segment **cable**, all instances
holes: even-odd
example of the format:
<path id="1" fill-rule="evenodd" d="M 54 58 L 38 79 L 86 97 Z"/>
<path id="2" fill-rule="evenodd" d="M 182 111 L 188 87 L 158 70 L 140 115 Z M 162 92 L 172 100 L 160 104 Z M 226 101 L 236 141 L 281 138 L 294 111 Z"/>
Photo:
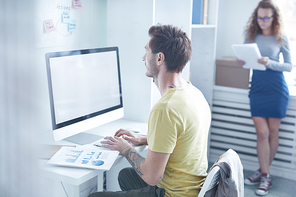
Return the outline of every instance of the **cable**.
<path id="1" fill-rule="evenodd" d="M 97 191 L 97 186 L 93 186 L 95 187 L 91 188 L 91 190 L 90 190 L 88 195 L 90 195 L 92 193 Z"/>
<path id="2" fill-rule="evenodd" d="M 106 191 L 107 189 L 107 185 L 106 187 L 107 181 L 107 175 L 105 170 L 103 173 L 103 191 Z"/>
<path id="3" fill-rule="evenodd" d="M 69 197 L 63 184 L 61 180 L 61 184 L 67 197 Z"/>

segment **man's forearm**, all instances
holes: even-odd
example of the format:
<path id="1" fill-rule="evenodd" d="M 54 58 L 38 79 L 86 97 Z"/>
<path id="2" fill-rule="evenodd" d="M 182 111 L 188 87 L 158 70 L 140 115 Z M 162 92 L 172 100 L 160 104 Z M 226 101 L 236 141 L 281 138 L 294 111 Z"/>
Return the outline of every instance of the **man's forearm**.
<path id="1" fill-rule="evenodd" d="M 126 157 L 129 162 L 134 168 L 135 170 L 142 179 L 143 173 L 141 167 L 141 165 L 145 160 L 146 159 L 141 156 L 140 155 L 133 147 L 131 147 L 127 149 L 123 155 Z"/>
<path id="2" fill-rule="evenodd" d="M 140 143 L 144 145 L 148 145 L 147 140 L 147 136 L 146 135 L 142 135 L 140 141 Z"/>

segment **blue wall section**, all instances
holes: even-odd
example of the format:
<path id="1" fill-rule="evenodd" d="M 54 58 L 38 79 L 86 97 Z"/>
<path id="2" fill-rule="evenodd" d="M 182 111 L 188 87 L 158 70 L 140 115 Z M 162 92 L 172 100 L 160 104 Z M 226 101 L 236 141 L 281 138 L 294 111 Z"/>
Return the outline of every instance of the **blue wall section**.
<path id="1" fill-rule="evenodd" d="M 203 0 L 193 0 L 193 5 L 192 20 L 192 24 L 202 24 L 203 16 L 202 18 L 203 14 Z"/>

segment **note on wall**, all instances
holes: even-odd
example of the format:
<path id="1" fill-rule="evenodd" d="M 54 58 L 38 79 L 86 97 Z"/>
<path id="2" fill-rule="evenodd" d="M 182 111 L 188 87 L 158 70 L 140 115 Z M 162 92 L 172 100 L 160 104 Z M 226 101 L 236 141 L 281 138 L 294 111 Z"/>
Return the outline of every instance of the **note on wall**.
<path id="1" fill-rule="evenodd" d="M 82 6 L 80 0 L 72 0 L 73 7 L 76 8 L 82 8 Z"/>
<path id="2" fill-rule="evenodd" d="M 36 16 L 35 20 L 36 26 L 36 47 L 49 47 L 58 46 L 69 45 L 77 43 L 80 39 L 82 34 L 86 37 L 91 34 L 91 31 L 80 27 L 87 27 L 91 29 L 94 28 L 89 25 L 92 21 L 98 19 L 92 19 L 92 15 L 97 12 L 93 12 L 93 4 L 97 5 L 97 0 L 89 0 L 85 2 L 87 2 L 83 7 L 83 9 L 75 9 L 78 8 L 82 8 L 81 4 L 81 0 L 77 1 L 69 0 L 41 0 L 36 2 Z M 52 28 L 46 28 L 44 22 L 51 19 L 47 25 Z M 72 22 L 73 19 L 76 22 Z"/>
<path id="3" fill-rule="evenodd" d="M 75 32 L 76 30 L 76 25 L 75 20 L 71 20 L 68 24 L 68 31 L 71 32 Z"/>
<path id="4" fill-rule="evenodd" d="M 62 14 L 62 22 L 65 23 L 69 23 L 71 21 L 70 16 L 70 12 L 68 11 L 63 11 Z"/>
<path id="5" fill-rule="evenodd" d="M 56 29 L 53 23 L 52 19 L 48 19 L 50 20 L 45 20 L 43 23 L 44 28 L 46 33 L 51 32 L 56 30 Z"/>
<path id="6" fill-rule="evenodd" d="M 65 22 L 69 19 L 72 20 L 76 20 L 76 24 L 80 22 L 76 18 L 80 10 L 73 8 L 71 0 L 44 0 L 36 2 L 36 8 L 37 12 L 36 17 L 36 47 L 48 47 L 66 45 L 74 43 L 76 37 L 79 36 L 80 31 L 79 33 L 76 28 L 75 32 L 68 32 L 68 22 Z M 52 33 L 47 33 L 45 26 L 43 23 L 49 19 L 51 19 L 54 28 L 51 29 Z M 52 30 L 55 28 L 55 31 Z"/>

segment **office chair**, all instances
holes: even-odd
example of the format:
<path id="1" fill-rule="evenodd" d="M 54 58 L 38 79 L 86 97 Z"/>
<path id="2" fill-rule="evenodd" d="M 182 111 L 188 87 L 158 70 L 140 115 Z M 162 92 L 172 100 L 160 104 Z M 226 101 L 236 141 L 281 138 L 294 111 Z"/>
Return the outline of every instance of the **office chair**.
<path id="1" fill-rule="evenodd" d="M 240 159 L 238 154 L 232 149 L 228 149 L 226 152 L 219 157 L 210 170 L 202 188 L 198 196 L 199 197 L 208 197 L 212 196 L 227 197 L 244 197 L 244 186 L 243 171 L 243 167 Z"/>
<path id="2" fill-rule="evenodd" d="M 217 185 L 219 184 L 220 174 L 220 168 L 219 166 L 215 166 L 215 167 L 211 169 L 207 176 L 202 188 L 198 196 L 199 197 L 204 197 L 205 193 L 213 188 Z"/>

